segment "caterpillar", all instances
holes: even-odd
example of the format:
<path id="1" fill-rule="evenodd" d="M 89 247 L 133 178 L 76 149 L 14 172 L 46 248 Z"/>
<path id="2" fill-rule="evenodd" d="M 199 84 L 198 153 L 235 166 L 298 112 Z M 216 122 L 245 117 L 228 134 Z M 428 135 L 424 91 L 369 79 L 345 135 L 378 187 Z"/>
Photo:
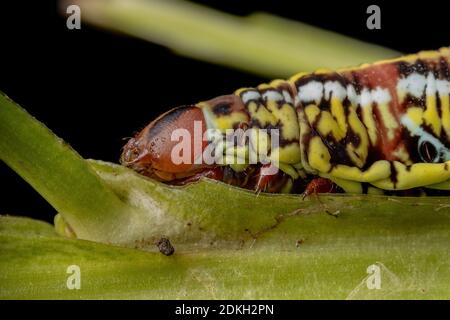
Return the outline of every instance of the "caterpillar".
<path id="1" fill-rule="evenodd" d="M 299 73 L 287 80 L 277 80 L 251 88 L 242 88 L 233 93 L 195 104 L 172 109 L 150 123 L 124 146 L 120 162 L 142 174 L 172 184 L 185 184 L 206 177 L 256 191 L 297 193 L 330 192 L 389 194 L 449 194 L 450 184 L 450 46 L 436 51 L 424 51 L 416 54 L 335 71 L 321 70 L 311 73 Z M 266 145 L 271 138 L 262 135 L 254 139 L 247 137 L 241 144 L 244 162 L 239 164 L 214 164 L 196 161 L 194 155 L 189 155 L 190 163 L 173 162 L 173 150 L 179 141 L 174 141 L 173 132 L 180 128 L 189 133 L 199 132 L 203 134 L 212 128 L 225 135 L 226 130 L 277 129 L 279 134 L 279 145 L 268 154 L 266 163 L 248 163 L 249 154 L 256 153 L 260 145 Z M 195 146 L 191 139 L 192 146 L 203 151 L 212 143 L 212 138 L 207 138 Z M 274 166 L 279 170 L 269 173 L 267 169 Z M 234 148 L 234 155 L 240 151 Z"/>

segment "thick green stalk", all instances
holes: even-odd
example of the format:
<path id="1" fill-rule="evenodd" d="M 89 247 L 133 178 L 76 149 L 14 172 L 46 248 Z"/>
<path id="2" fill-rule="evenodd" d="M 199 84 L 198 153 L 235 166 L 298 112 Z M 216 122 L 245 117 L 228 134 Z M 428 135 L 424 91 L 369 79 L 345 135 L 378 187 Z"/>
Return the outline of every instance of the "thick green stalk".
<path id="1" fill-rule="evenodd" d="M 313 215 L 293 218 L 254 240 L 244 241 L 240 247 L 226 247 L 213 244 L 208 248 L 200 249 L 192 245 L 190 250 L 180 250 L 175 244 L 175 255 L 167 257 L 159 253 L 120 248 L 81 240 L 71 240 L 56 236 L 51 225 L 29 219 L 6 217 L 0 217 L 0 299 L 175 299 L 383 299 L 450 299 L 450 254 L 449 248 L 450 213 L 441 211 L 403 213 L 397 216 L 386 211 L 375 213 L 356 212 L 339 218 L 328 215 Z M 66 272 L 71 264 L 80 267 L 81 289 L 68 290 L 67 281 L 71 275 Z M 380 284 L 379 290 L 370 285 L 374 276 L 379 276 Z M 368 266 L 379 270 L 367 273 Z"/>
<path id="2" fill-rule="evenodd" d="M 319 68 L 329 68 L 334 69 L 397 56 L 398 52 L 304 24 L 266 14 L 257 13 L 248 17 L 238 17 L 185 1 L 173 0 L 77 0 L 69 2 L 80 5 L 83 21 L 105 28 L 118 31 L 169 47 L 177 53 L 198 59 L 232 67 L 271 77 L 288 77 L 299 71 L 312 71 Z"/>
<path id="3" fill-rule="evenodd" d="M 125 217 L 123 213 L 126 207 L 120 199 L 109 189 L 105 185 L 96 174 L 70 146 L 56 136 L 47 128 L 6 96 L 0 92 L 0 158 L 30 184 L 57 210 L 64 213 L 64 217 L 76 231 L 80 238 L 110 241 L 114 236 L 117 230 L 115 226 L 104 222 L 110 219 L 120 221 Z"/>

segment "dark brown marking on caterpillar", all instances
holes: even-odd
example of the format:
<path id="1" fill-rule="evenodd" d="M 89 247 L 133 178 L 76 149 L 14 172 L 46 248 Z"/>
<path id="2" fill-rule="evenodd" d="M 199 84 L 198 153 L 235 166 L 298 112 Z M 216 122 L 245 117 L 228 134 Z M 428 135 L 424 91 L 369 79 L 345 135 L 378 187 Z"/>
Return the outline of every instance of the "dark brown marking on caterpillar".
<path id="1" fill-rule="evenodd" d="M 232 110 L 230 104 L 226 103 L 220 103 L 216 105 L 212 108 L 212 109 L 215 114 L 219 116 L 222 115 L 228 115 L 232 113 Z"/>
<path id="2" fill-rule="evenodd" d="M 406 77 L 411 74 L 413 73 L 417 73 L 423 75 L 427 74 L 429 70 L 429 68 L 425 62 L 419 59 L 414 63 L 412 64 L 404 62 L 397 62 L 397 66 L 399 73 L 399 75 Z"/>
<path id="3" fill-rule="evenodd" d="M 390 179 L 392 182 L 394 186 L 394 189 L 396 189 L 396 187 L 398 180 L 397 173 L 398 175 L 397 169 L 395 167 L 394 162 L 390 162 L 390 171 L 391 171 L 390 175 Z"/>
<path id="4" fill-rule="evenodd" d="M 445 58 L 443 57 L 442 56 L 439 60 L 439 69 L 442 76 L 442 79 L 446 80 L 450 80 L 450 69 L 449 64 Z"/>
<path id="5" fill-rule="evenodd" d="M 179 118 L 183 113 L 191 109 L 196 109 L 195 105 L 183 105 L 172 109 L 156 119 L 153 126 L 148 130 L 147 135 L 151 137 L 154 137 L 158 135 L 161 131 L 165 129 L 167 125 Z"/>

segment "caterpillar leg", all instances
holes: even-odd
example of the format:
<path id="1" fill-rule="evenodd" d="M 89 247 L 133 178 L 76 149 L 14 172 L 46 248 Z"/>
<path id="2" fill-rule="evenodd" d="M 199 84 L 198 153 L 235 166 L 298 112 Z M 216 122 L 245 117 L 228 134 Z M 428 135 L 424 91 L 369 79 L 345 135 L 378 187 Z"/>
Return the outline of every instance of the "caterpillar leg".
<path id="1" fill-rule="evenodd" d="M 272 169 L 271 164 L 267 164 L 260 167 L 259 171 L 254 189 L 257 192 L 283 193 L 288 193 L 291 191 L 293 184 L 291 178 L 280 170 L 274 174 L 271 169 Z"/>
<path id="2" fill-rule="evenodd" d="M 309 182 L 303 194 L 303 199 L 311 194 L 326 193 L 334 193 L 338 192 L 338 185 L 329 179 L 320 177 L 316 178 Z"/>

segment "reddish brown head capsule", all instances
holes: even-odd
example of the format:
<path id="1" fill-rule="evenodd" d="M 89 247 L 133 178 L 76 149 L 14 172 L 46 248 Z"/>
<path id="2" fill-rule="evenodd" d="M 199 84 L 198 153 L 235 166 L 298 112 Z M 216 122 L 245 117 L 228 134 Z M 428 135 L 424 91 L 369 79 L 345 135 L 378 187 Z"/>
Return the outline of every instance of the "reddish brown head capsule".
<path id="1" fill-rule="evenodd" d="M 190 162 L 177 164 L 172 160 L 172 151 L 174 147 L 179 141 L 172 139 L 172 133 L 176 130 L 184 129 L 190 133 L 192 150 L 194 150 L 194 122 L 201 123 L 202 135 L 206 130 L 206 123 L 201 109 L 195 106 L 182 106 L 170 110 L 153 121 L 147 126 L 124 146 L 120 161 L 124 165 L 142 174 L 168 181 L 191 175 L 200 169 L 201 165 L 194 165 L 194 156 L 192 153 Z M 202 142 L 202 150 L 206 146 L 206 142 Z"/>

